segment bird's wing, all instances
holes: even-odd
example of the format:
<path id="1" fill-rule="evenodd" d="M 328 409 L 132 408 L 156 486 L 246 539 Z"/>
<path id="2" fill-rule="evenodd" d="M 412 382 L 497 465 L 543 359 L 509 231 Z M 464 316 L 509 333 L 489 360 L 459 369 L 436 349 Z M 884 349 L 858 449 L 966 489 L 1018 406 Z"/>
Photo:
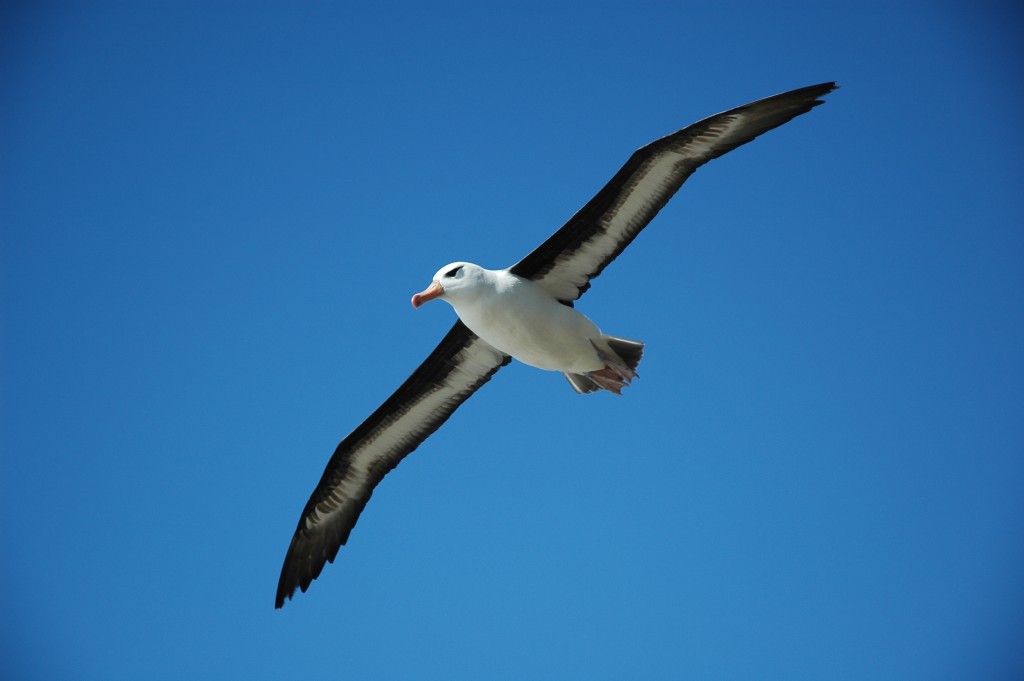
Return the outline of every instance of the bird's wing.
<path id="1" fill-rule="evenodd" d="M 511 359 L 477 337 L 458 320 L 437 347 L 401 386 L 378 409 L 339 444 L 303 511 L 283 564 L 276 596 L 277 609 L 299 588 L 304 592 L 328 562 L 333 561 L 341 545 L 345 544 L 353 527 L 376 486 L 387 473 L 446 421 L 455 410 L 502 366 Z"/>
<path id="2" fill-rule="evenodd" d="M 772 96 L 710 117 L 640 148 L 599 192 L 561 228 L 526 257 L 509 269 L 514 274 L 535 281 L 563 302 L 570 303 L 585 292 L 594 278 L 618 255 L 653 218 L 697 168 L 822 103 L 820 98 L 836 88 L 835 83 L 823 83 Z"/>

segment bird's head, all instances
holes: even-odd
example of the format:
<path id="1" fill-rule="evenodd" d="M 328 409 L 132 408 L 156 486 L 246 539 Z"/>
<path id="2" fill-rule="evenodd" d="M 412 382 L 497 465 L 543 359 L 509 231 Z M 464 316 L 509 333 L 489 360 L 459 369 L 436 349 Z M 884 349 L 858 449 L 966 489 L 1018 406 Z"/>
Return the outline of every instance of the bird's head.
<path id="1" fill-rule="evenodd" d="M 485 273 L 484 269 L 471 263 L 461 262 L 456 262 L 445 266 L 436 273 L 430 285 L 423 291 L 414 295 L 411 300 L 414 309 L 435 298 L 444 298 L 451 304 L 472 295 L 472 291 L 482 283 Z"/>

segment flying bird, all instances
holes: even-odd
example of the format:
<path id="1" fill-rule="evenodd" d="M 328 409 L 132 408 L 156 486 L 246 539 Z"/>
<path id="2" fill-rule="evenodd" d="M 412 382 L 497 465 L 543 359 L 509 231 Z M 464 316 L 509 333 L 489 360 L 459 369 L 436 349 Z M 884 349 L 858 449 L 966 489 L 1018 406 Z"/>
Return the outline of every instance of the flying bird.
<path id="1" fill-rule="evenodd" d="M 531 366 L 563 373 L 577 394 L 603 390 L 618 394 L 635 378 L 644 343 L 605 334 L 573 305 L 605 267 L 627 247 L 698 167 L 822 104 L 822 97 L 838 87 L 830 82 L 789 91 L 716 114 L 638 149 L 604 187 L 562 227 L 519 262 L 506 269 L 490 270 L 463 261 L 441 267 L 425 290 L 411 297 L 414 308 L 436 299 L 450 303 L 459 318 L 431 354 L 387 400 L 338 445 L 302 513 L 283 564 L 274 604 L 280 609 L 299 587 L 304 593 L 346 542 L 375 487 L 385 475 L 447 420 L 462 403 L 513 358 Z"/>

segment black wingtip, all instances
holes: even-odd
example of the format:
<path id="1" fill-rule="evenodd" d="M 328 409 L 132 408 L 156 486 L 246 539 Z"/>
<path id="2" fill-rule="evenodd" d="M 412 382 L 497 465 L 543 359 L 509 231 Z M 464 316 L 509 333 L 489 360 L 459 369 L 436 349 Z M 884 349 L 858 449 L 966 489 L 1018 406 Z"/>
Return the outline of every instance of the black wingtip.
<path id="1" fill-rule="evenodd" d="M 281 609 L 286 601 L 291 599 L 294 592 L 294 590 L 288 591 L 284 589 L 282 584 L 279 584 L 275 600 L 275 609 Z"/>
<path id="2" fill-rule="evenodd" d="M 805 88 L 798 89 L 789 94 L 796 94 L 805 93 L 815 99 L 810 106 L 818 106 L 826 101 L 821 98 L 840 88 L 836 82 L 827 82 L 816 85 L 809 86 Z"/>
<path id="3" fill-rule="evenodd" d="M 785 102 L 792 106 L 798 106 L 801 114 L 826 102 L 822 98 L 835 90 L 840 89 L 836 82 L 826 82 L 780 93 L 738 108 L 742 109 L 761 108 L 774 102 L 781 104 Z"/>
<path id="4" fill-rule="evenodd" d="M 825 95 L 839 88 L 838 83 L 831 81 L 799 88 L 782 94 L 794 95 L 811 94 L 816 97 Z"/>
<path id="5" fill-rule="evenodd" d="M 817 85 L 808 86 L 807 89 L 821 89 L 825 93 L 830 92 L 839 88 L 838 84 L 834 80 L 829 82 L 821 83 Z"/>
<path id="6" fill-rule="evenodd" d="M 310 585 L 320 574 L 326 563 L 333 562 L 337 552 L 337 548 L 327 555 L 321 555 L 319 561 L 308 554 L 300 544 L 301 534 L 298 530 L 293 538 L 281 570 L 275 600 L 275 609 L 281 609 L 285 602 L 293 598 L 297 590 L 304 593 Z"/>
<path id="7" fill-rule="evenodd" d="M 762 107 L 770 102 L 789 102 L 793 104 L 800 103 L 801 112 L 808 111 L 812 108 L 825 103 L 824 97 L 840 87 L 834 82 L 827 82 L 808 86 L 785 92 L 763 99 L 741 108 L 747 108 Z"/>
<path id="8" fill-rule="evenodd" d="M 287 600 L 289 600 L 293 597 L 295 589 L 294 583 L 288 587 L 286 578 L 287 564 L 280 577 L 275 598 L 275 609 L 281 609 Z"/>

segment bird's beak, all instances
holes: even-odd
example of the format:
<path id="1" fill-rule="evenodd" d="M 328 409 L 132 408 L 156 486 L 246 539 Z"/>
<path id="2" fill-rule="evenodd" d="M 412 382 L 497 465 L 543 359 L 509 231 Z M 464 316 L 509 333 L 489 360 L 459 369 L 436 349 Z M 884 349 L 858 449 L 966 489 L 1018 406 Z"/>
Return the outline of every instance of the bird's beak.
<path id="1" fill-rule="evenodd" d="M 418 308 L 423 304 L 444 294 L 444 289 L 437 281 L 433 281 L 429 287 L 423 291 L 414 295 L 411 300 L 413 308 Z"/>

